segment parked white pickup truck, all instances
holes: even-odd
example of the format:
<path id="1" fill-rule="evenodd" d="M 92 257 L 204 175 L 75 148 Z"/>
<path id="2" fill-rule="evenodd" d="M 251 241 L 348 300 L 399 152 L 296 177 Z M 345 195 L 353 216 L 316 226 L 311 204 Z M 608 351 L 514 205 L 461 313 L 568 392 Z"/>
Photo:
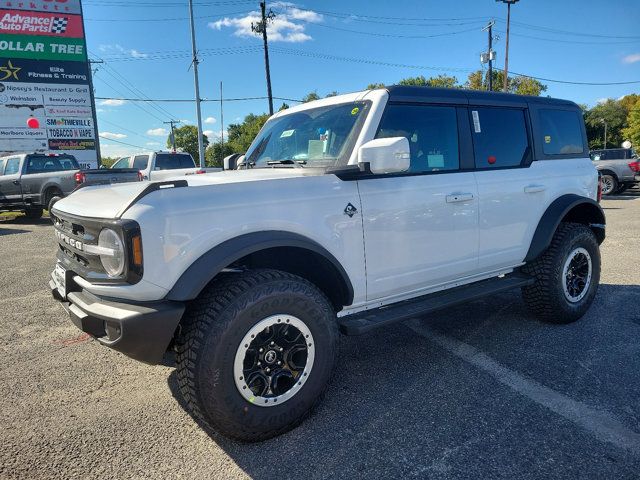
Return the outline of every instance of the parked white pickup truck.
<path id="1" fill-rule="evenodd" d="M 156 181 L 160 181 L 178 176 L 195 174 L 206 172 L 197 167 L 191 154 L 183 152 L 160 151 L 154 152 L 141 153 L 120 159 L 112 165 L 111 169 L 134 169 L 139 171 L 143 180 Z"/>
<path id="2" fill-rule="evenodd" d="M 595 297 L 600 277 L 600 243 L 605 239 L 605 217 L 598 203 L 598 175 L 590 159 L 581 108 L 571 101 L 466 90 L 398 86 L 332 97 L 280 111 L 266 123 L 246 153 L 243 170 L 189 176 L 164 182 L 141 182 L 82 189 L 55 204 L 52 214 L 58 246 L 57 262 L 49 286 L 53 295 L 68 309 L 72 321 L 102 344 L 148 363 L 159 363 L 168 347 L 175 345 L 177 377 L 184 400 L 194 416 L 228 436 L 253 441 L 277 435 L 299 424 L 319 401 L 336 362 L 338 333 L 359 334 L 442 308 L 515 288 L 521 289 L 526 304 L 540 319 L 552 323 L 571 323 L 584 315 Z M 386 344 L 381 343 L 378 357 L 384 360 Z"/>

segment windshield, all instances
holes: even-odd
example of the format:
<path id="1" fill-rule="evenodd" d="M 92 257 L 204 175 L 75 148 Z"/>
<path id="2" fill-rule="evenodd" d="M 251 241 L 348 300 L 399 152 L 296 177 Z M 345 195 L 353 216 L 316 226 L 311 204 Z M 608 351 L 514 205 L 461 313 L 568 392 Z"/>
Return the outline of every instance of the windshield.
<path id="1" fill-rule="evenodd" d="M 264 126 L 250 147 L 246 155 L 246 162 L 257 167 L 270 167 L 282 163 L 289 163 L 312 167 L 327 167 L 346 164 L 369 108 L 370 102 L 360 101 L 314 108 L 270 119 Z"/>

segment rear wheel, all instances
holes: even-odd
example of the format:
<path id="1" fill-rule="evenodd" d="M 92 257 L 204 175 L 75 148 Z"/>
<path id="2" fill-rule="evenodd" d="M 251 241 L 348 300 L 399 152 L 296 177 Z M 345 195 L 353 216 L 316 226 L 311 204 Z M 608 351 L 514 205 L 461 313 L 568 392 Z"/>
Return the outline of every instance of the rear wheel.
<path id="1" fill-rule="evenodd" d="M 607 174 L 603 174 L 601 177 L 602 191 L 602 195 L 609 195 L 616 191 L 618 187 L 618 183 L 616 179 L 613 175 Z"/>
<path id="2" fill-rule="evenodd" d="M 627 190 L 630 186 L 629 184 L 621 184 L 617 189 L 615 193 L 618 194 L 620 194 Z"/>
<path id="3" fill-rule="evenodd" d="M 596 294 L 600 276 L 600 257 L 599 246 L 593 231 L 584 225 L 573 223 L 561 223 L 556 232 L 549 249 L 537 259 L 523 267 L 523 271 L 532 275 L 535 279 L 535 283 L 522 289 L 523 297 L 528 307 L 543 320 L 552 323 L 569 323 L 577 320 L 583 316 L 590 306 Z"/>
<path id="4" fill-rule="evenodd" d="M 227 436 L 246 441 L 259 441 L 278 435 L 294 427 L 307 417 L 327 387 L 336 357 L 337 323 L 330 302 L 314 285 L 299 277 L 275 270 L 258 270 L 237 274 L 229 274 L 208 287 L 185 313 L 181 334 L 176 343 L 176 364 L 181 393 L 195 417 Z"/>

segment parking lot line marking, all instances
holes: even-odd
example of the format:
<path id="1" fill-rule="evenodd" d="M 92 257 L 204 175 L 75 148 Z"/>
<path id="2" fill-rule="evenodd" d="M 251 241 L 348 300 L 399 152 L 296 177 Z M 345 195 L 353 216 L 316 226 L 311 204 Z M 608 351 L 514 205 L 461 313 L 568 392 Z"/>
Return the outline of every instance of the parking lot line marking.
<path id="1" fill-rule="evenodd" d="M 405 324 L 414 332 L 431 341 L 455 356 L 486 372 L 499 382 L 511 388 L 520 394 L 562 416 L 595 435 L 598 439 L 615 445 L 640 456 L 640 434 L 629 429 L 613 415 L 608 412 L 600 411 L 584 403 L 572 399 L 560 393 L 518 373 L 500 364 L 481 351 L 462 341 L 440 334 L 416 319 Z"/>

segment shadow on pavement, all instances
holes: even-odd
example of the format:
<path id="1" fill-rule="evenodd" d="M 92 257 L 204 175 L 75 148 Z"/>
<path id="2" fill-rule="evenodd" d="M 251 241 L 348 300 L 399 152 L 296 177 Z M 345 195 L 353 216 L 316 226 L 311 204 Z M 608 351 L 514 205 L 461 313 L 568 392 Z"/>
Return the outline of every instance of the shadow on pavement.
<path id="1" fill-rule="evenodd" d="M 583 429 L 518 394 L 441 348 L 401 323 L 360 337 L 341 337 L 337 367 L 326 397 L 309 419 L 289 433 L 261 443 L 243 444 L 227 439 L 198 422 L 202 429 L 252 478 L 399 478 L 524 478 L 557 477 L 565 466 L 576 476 L 630 476 L 640 468 L 640 458 L 598 440 Z M 639 394 L 638 380 L 617 371 L 615 366 L 627 356 L 620 342 L 638 335 L 637 318 L 618 318 L 616 312 L 630 312 L 623 306 L 640 298 L 640 285 L 601 285 L 595 302 L 583 320 L 571 325 L 547 325 L 536 320 L 527 310 L 518 292 L 511 292 L 423 317 L 420 324 L 449 337 L 468 343 L 519 374 L 534 378 L 540 373 L 539 381 L 577 398 L 584 392 L 610 396 L 602 384 L 604 378 L 615 388 L 619 383 L 631 391 L 617 393 L 626 397 Z M 606 375 L 599 373 L 592 360 L 594 347 L 608 341 L 617 342 L 606 368 Z M 173 396 L 185 408 L 174 370 L 167 380 Z M 586 361 L 595 374 L 582 377 L 570 368 Z M 617 413 L 630 407 L 613 404 L 606 407 Z M 543 362 L 541 373 L 535 370 Z"/>

